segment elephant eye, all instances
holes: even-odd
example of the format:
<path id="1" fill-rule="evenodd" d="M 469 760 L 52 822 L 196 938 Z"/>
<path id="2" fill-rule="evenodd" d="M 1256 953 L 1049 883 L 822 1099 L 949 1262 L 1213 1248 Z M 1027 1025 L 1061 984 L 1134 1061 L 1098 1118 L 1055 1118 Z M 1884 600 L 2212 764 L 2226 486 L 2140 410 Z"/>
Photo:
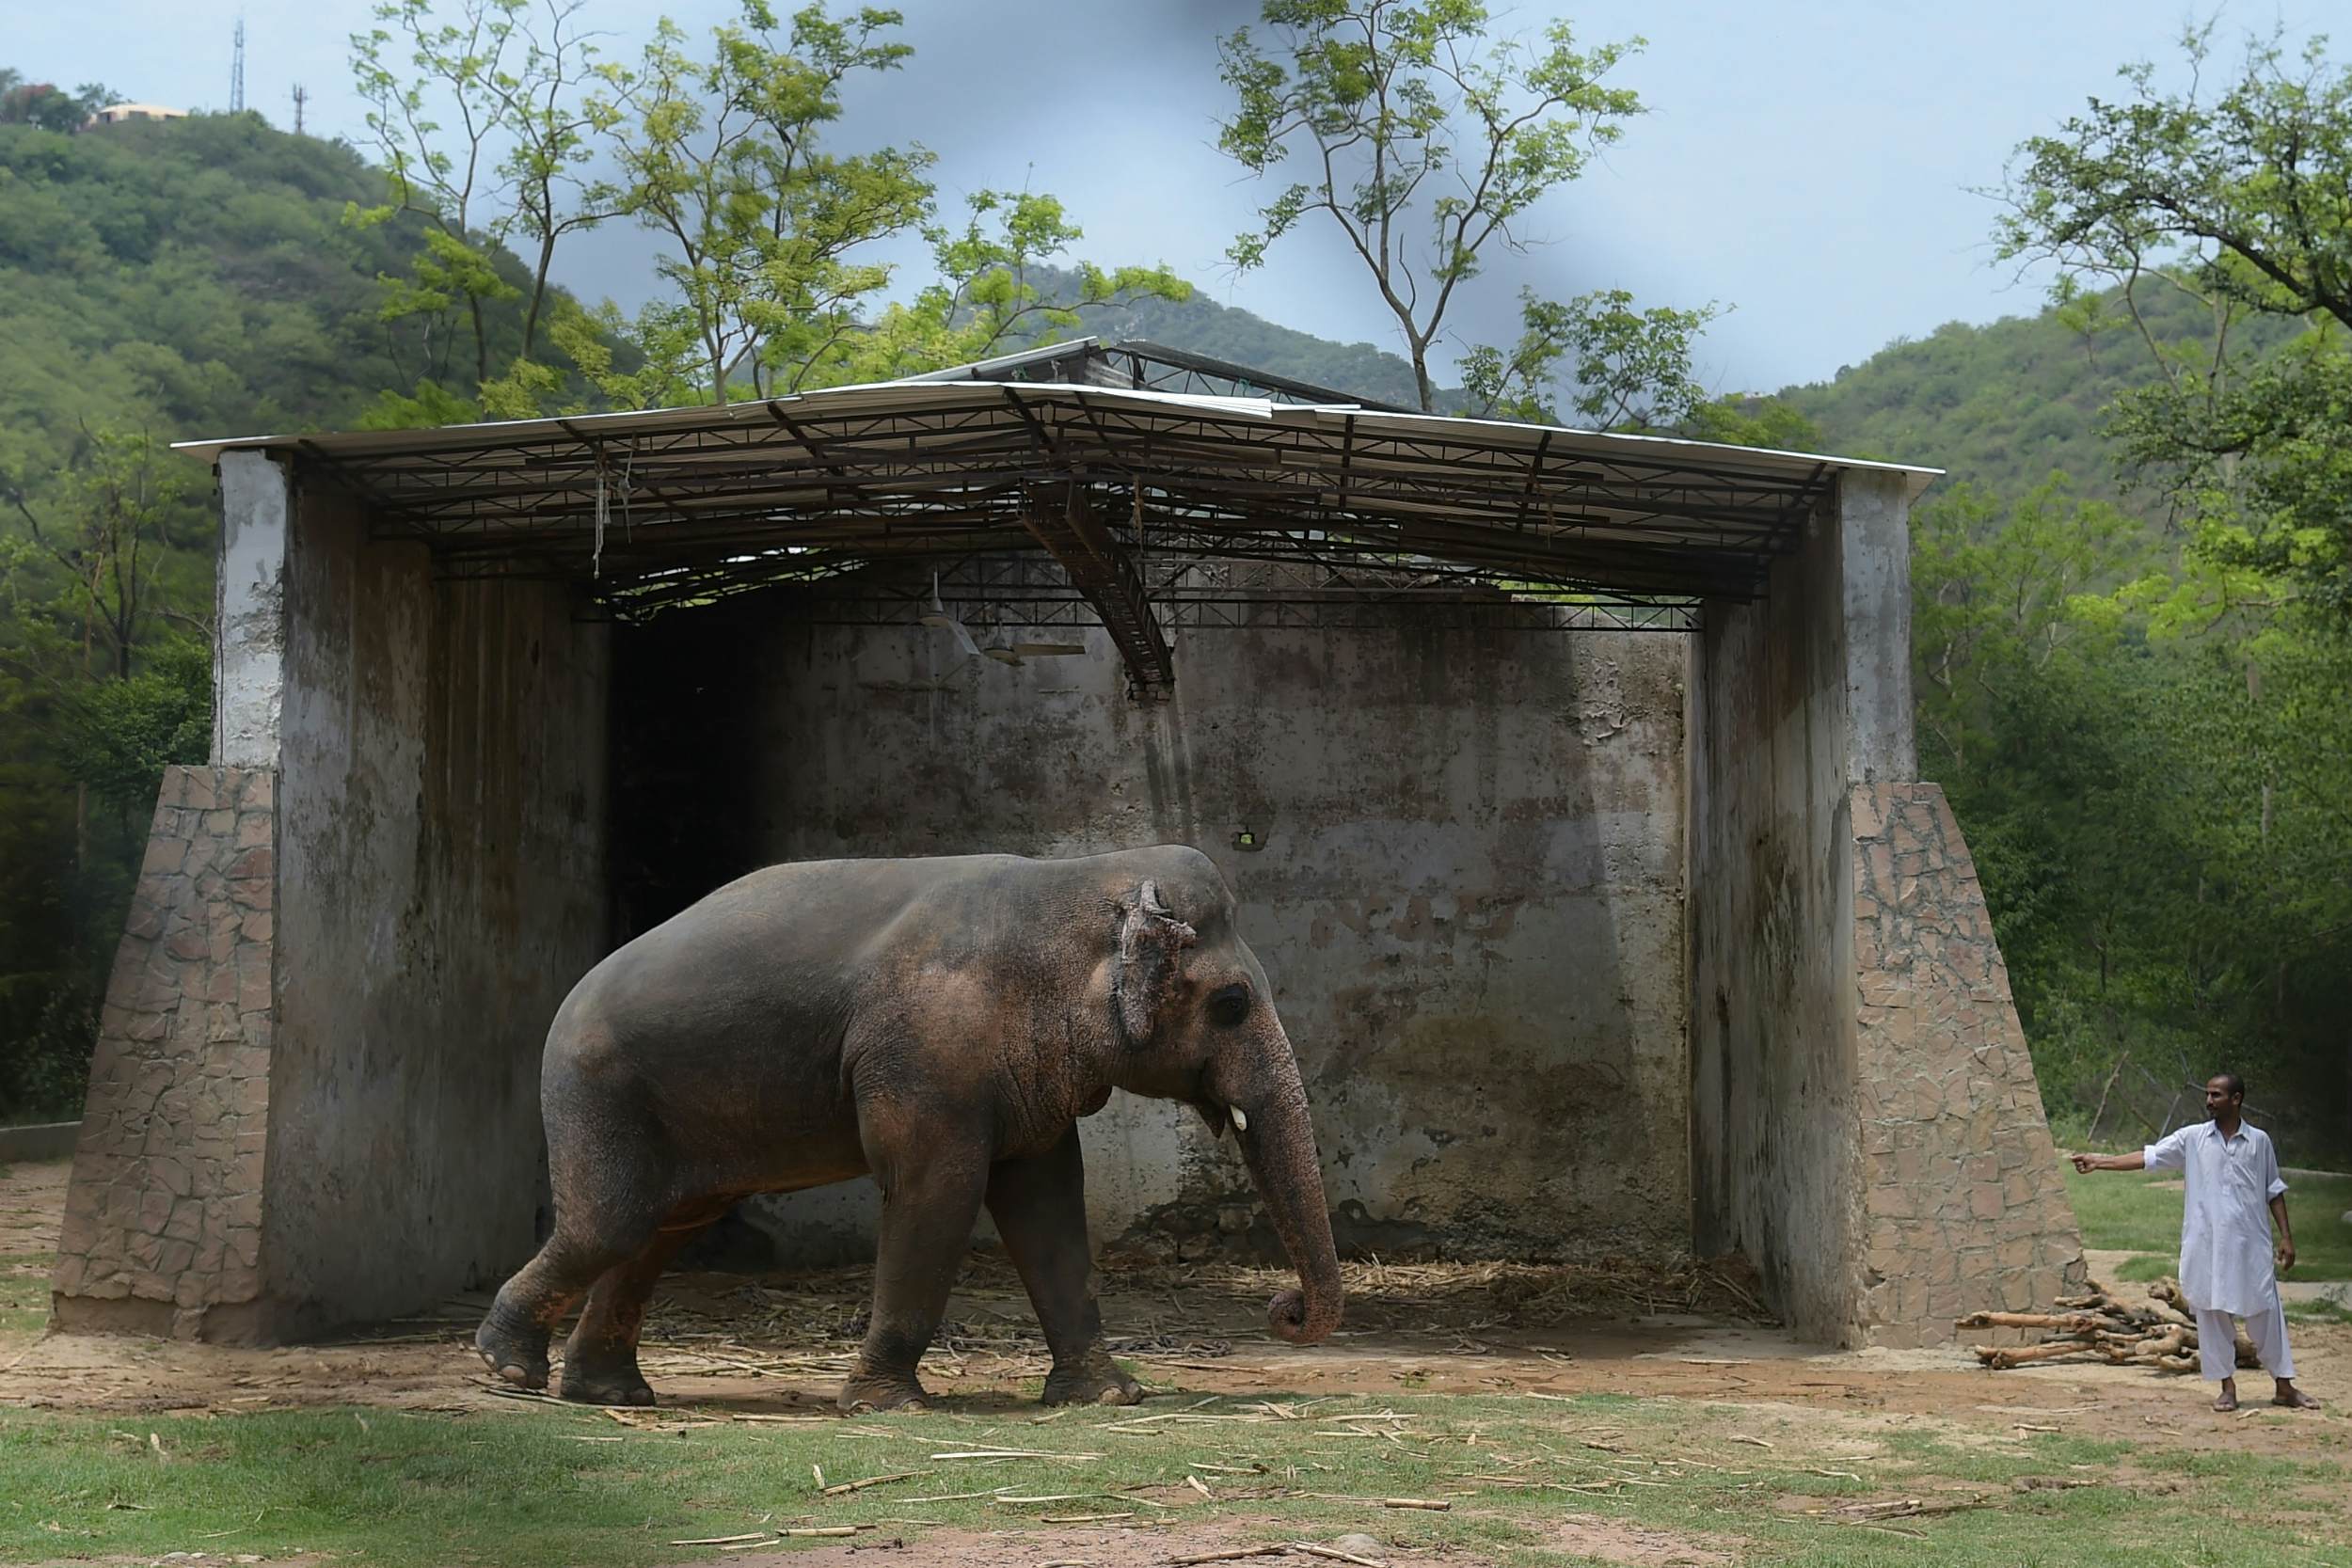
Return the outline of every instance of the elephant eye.
<path id="1" fill-rule="evenodd" d="M 1233 985 L 1222 989 L 1212 997 L 1208 1006 L 1209 1017 L 1214 1023 L 1223 1027 L 1235 1027 L 1245 1021 L 1249 1011 L 1250 998 L 1248 987 Z"/>

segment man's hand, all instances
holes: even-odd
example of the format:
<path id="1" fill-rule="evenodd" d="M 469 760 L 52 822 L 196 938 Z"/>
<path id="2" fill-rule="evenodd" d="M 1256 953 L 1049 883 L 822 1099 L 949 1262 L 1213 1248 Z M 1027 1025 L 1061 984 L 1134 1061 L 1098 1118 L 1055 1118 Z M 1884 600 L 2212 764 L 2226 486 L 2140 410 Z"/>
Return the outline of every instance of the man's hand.
<path id="1" fill-rule="evenodd" d="M 2092 1154 L 2078 1152 L 2070 1157 L 2077 1173 L 2089 1173 L 2098 1166 L 2099 1157 Z"/>
<path id="2" fill-rule="evenodd" d="M 2296 1249 L 2291 1238 L 2280 1239 L 2274 1252 L 2279 1272 L 2283 1273 L 2292 1269 L 2296 1259 Z"/>

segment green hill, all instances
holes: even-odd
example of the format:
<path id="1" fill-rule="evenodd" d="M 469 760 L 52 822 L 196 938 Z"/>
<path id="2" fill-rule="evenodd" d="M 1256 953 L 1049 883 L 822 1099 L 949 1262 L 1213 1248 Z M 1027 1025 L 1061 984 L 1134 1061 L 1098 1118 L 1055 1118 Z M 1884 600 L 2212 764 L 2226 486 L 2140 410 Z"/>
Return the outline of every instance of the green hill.
<path id="1" fill-rule="evenodd" d="M 252 116 L 132 123 L 73 137 L 0 125 L 0 471 L 36 493 L 93 428 L 143 425 L 160 436 L 261 428 L 329 427 L 356 422 L 379 390 L 434 372 L 437 345 L 411 323 L 396 330 L 378 318 L 379 276 L 403 270 L 418 243 L 413 226 L 358 229 L 341 221 L 345 202 L 380 199 L 381 177 L 346 146 L 280 134 Z M 1917 341 L 1897 342 L 1828 382 L 1786 388 L 1776 397 L 1811 420 L 1831 451 L 1933 464 L 2012 496 L 2063 467 L 2094 494 L 2113 494 L 2114 479 L 2098 434 L 2098 410 L 2153 372 L 2119 318 L 2089 337 L 2049 310 L 1978 327 L 1952 323 Z M 1386 402 L 1412 401 L 1409 365 L 1373 342 L 1335 343 L 1198 295 L 1182 303 L 1154 299 L 1089 310 L 1087 330 L 1108 341 L 1146 338 Z M 2206 328 L 2193 303 L 2158 295 L 2150 326 L 2164 341 L 2190 340 Z M 498 313 L 492 331 L 511 340 L 514 319 Z"/>
<path id="2" fill-rule="evenodd" d="M 1953 482 L 1970 482 L 2013 500 L 2060 468 L 2074 477 L 2083 494 L 2145 511 L 2151 502 L 2122 485 L 2101 431 L 2102 411 L 2122 393 L 2153 383 L 2159 373 L 2139 333 L 2110 294 L 2063 312 L 2053 309 L 1977 326 L 1952 322 L 1919 340 L 1899 340 L 1830 381 L 1788 387 L 1775 396 L 1815 424 L 1829 452 L 1946 467 Z M 2193 346 L 2213 330 L 2204 309 L 2179 293 L 2151 289 L 2141 305 L 2148 334 L 2169 349 Z M 2256 322 L 2238 327 L 2251 346 L 2271 346 L 2287 335 L 2278 324 Z"/>
<path id="3" fill-rule="evenodd" d="M 352 424 L 379 390 L 432 373 L 441 349 L 417 323 L 394 327 L 379 319 L 379 275 L 404 271 L 420 242 L 417 225 L 398 222 L 363 230 L 342 221 L 346 202 L 380 202 L 384 179 L 345 145 L 286 135 L 247 115 L 126 123 L 71 136 L 0 124 L 0 470 L 37 493 L 91 429 L 147 427 L 158 437 Z M 511 311 L 494 316 L 493 329 L 511 342 L 520 336 Z"/>
<path id="4" fill-rule="evenodd" d="M 1106 341 L 1136 340 L 1157 342 L 1376 401 L 1416 406 L 1416 384 L 1407 360 L 1367 342 L 1343 344 L 1277 325 L 1246 309 L 1220 305 L 1198 293 L 1184 302 L 1151 297 L 1127 305 L 1088 309 L 1086 331 Z M 1049 272 L 1038 278 L 1040 289 L 1050 297 L 1068 297 L 1070 288 Z"/>

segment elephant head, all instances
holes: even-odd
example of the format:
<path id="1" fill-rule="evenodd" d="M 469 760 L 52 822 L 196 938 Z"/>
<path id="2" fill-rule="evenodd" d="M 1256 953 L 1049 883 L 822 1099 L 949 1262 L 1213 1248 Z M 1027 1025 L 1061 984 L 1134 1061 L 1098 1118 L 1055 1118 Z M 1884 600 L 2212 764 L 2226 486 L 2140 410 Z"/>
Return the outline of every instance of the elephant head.
<path id="1" fill-rule="evenodd" d="M 1138 880 L 1115 899 L 1110 988 L 1113 1083 L 1136 1093 L 1191 1104 L 1218 1136 L 1232 1130 L 1303 1289 L 1279 1293 L 1270 1306 L 1269 1327 L 1283 1339 L 1307 1344 L 1327 1337 L 1342 1321 L 1343 1295 L 1317 1153 L 1297 1062 L 1270 996 L 1263 971 L 1235 928 L 1233 897 L 1215 865 L 1196 851 L 1184 850 L 1156 877 Z"/>

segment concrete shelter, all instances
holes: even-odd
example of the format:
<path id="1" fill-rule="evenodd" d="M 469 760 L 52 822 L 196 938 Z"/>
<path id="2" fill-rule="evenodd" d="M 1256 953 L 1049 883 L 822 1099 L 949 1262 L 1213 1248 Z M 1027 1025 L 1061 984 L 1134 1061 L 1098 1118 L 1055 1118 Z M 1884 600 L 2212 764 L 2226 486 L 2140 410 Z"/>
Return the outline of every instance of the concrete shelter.
<path id="1" fill-rule="evenodd" d="M 209 766 L 170 769 L 105 1006 L 54 1287 L 60 1325 L 265 1342 L 392 1315 L 499 1280 L 548 1225 L 536 1062 L 556 1004 L 605 952 L 743 870 L 787 859 L 1001 850 L 1049 856 L 1183 840 L 1224 866 L 1302 1060 L 1342 1247 L 1461 1257 L 1748 1256 L 1794 1330 L 1833 1343 L 1936 1343 L 1962 1313 L 2043 1302 L 2082 1278 L 2081 1249 L 1972 862 L 1937 786 L 1916 780 L 1909 678 L 1908 511 L 1931 469 L 1422 415 L 1164 348 L 1084 341 L 912 380 L 709 407 L 400 432 L 199 441 L 222 494 L 215 746 Z M 1097 1238 L 1184 1259 L 1254 1250 L 1255 1204 L 1238 1159 L 1179 1107 L 1121 1097 L 1083 1126 Z M 787 1262 L 835 1261 L 870 1246 L 875 1196 L 864 1182 L 759 1201 Z"/>

